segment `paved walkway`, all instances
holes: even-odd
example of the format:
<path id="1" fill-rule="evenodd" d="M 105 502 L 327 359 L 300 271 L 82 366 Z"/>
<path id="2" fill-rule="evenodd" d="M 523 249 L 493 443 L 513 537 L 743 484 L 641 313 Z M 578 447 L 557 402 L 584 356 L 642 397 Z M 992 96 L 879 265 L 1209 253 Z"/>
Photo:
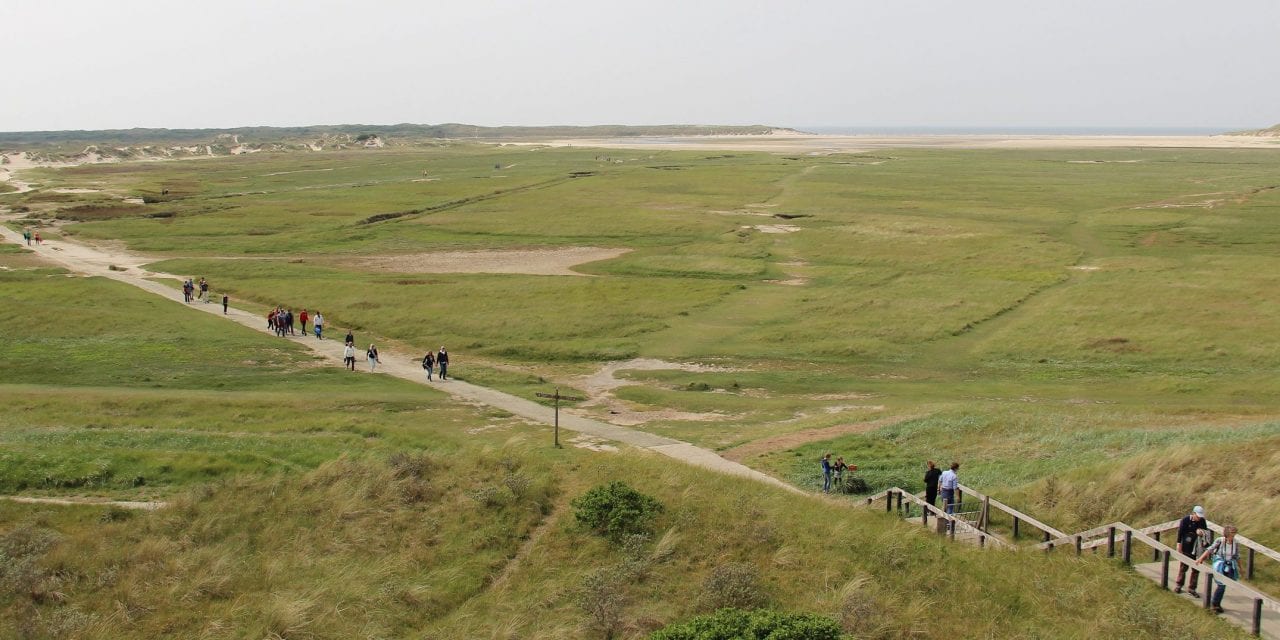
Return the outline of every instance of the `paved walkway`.
<path id="1" fill-rule="evenodd" d="M 1248 631 L 1252 631 L 1253 600 L 1241 593 L 1239 589 L 1234 590 L 1228 582 L 1222 605 L 1226 612 L 1221 616 L 1227 621 Z M 1280 638 L 1280 614 L 1264 607 L 1262 619 L 1262 636 L 1268 638 Z M 1135 565 L 1135 571 L 1159 584 L 1161 578 L 1162 563 L 1157 562 Z M 1204 575 L 1199 576 L 1200 584 L 1197 589 L 1201 597 L 1194 600 L 1186 593 L 1180 596 L 1203 607 L 1203 592 Z M 1170 563 L 1169 589 L 1173 589 L 1177 570 L 1177 563 Z"/>
<path id="2" fill-rule="evenodd" d="M 147 279 L 155 277 L 180 279 L 173 275 L 145 271 L 140 267 L 147 261 L 135 255 L 118 253 L 67 241 L 45 240 L 43 245 L 29 247 L 41 257 L 77 273 L 104 277 L 136 287 L 192 309 L 223 317 L 255 330 L 267 333 L 265 318 L 233 307 L 224 316 L 220 302 L 184 304 L 181 300 L 181 291 Z M 619 443 L 653 451 L 689 464 L 727 474 L 751 479 L 796 493 L 807 493 L 773 477 L 722 457 L 712 451 L 678 440 L 571 414 L 561 411 L 560 426 L 564 429 Z M 420 366 L 421 354 L 400 354 L 380 349 L 381 364 L 375 375 L 389 375 L 436 388 L 458 398 L 495 407 L 549 426 L 554 420 L 553 409 L 533 401 L 489 388 L 455 380 L 428 383 Z M 311 335 L 288 338 L 341 366 L 344 346 L 340 338 L 320 340 Z M 22 234 L 0 224 L 0 236 L 16 244 L 24 244 Z"/>

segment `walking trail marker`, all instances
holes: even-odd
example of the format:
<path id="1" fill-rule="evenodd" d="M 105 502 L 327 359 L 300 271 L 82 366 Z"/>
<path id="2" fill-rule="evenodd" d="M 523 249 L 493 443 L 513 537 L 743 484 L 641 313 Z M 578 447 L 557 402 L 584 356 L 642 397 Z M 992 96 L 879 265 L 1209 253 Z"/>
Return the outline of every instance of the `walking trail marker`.
<path id="1" fill-rule="evenodd" d="M 553 394 L 539 392 L 535 394 L 537 397 L 554 399 L 554 432 L 553 439 L 555 448 L 561 448 L 558 438 L 559 420 L 559 402 L 563 400 L 575 402 L 586 400 L 581 397 L 560 395 L 558 386 Z"/>

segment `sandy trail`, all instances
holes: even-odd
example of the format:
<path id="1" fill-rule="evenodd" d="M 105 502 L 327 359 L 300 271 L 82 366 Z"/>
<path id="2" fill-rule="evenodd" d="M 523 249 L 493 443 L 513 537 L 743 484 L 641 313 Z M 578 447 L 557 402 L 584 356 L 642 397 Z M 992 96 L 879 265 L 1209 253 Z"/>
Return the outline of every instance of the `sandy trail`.
<path id="1" fill-rule="evenodd" d="M 796 493 L 806 493 L 769 475 L 723 458 L 713 452 L 684 442 L 561 411 L 560 427 L 597 438 L 653 451 L 690 464 L 730 475 L 747 478 Z M 29 247 L 40 257 L 78 273 L 107 278 L 142 289 L 178 304 L 182 304 L 179 292 L 162 284 L 146 279 L 146 275 L 134 266 L 125 271 L 110 270 L 109 265 L 134 265 L 138 257 L 104 247 L 97 248 L 61 240 L 48 240 L 41 246 Z M 456 380 L 427 383 L 420 365 L 420 354 L 405 354 L 384 350 L 377 375 L 390 375 L 417 383 L 430 385 L 457 398 L 498 408 L 545 425 L 551 425 L 554 418 L 553 409 L 532 401 L 492 389 Z M 266 332 L 260 316 L 232 307 L 224 316 L 220 304 L 194 303 L 186 306 L 193 310 L 220 316 L 259 332 Z M 342 361 L 343 343 L 339 340 L 299 336 L 286 338 L 304 346 L 338 366 Z M 21 234 L 0 224 L 0 236 L 12 243 L 24 245 Z M 0 221 L 13 221 L 15 216 L 0 216 Z M 163 277 L 175 277 L 168 274 L 153 274 Z"/>
<path id="2" fill-rule="evenodd" d="M 562 247 L 540 249 L 444 251 L 415 254 L 376 256 L 358 259 L 353 263 L 360 267 L 399 273 L 486 273 L 505 274 L 590 276 L 573 270 L 578 265 L 615 258 L 632 251 L 626 248 Z"/>
<path id="3" fill-rule="evenodd" d="M 167 506 L 166 502 L 118 501 L 85 497 L 66 497 L 52 498 L 17 496 L 0 496 L 0 499 L 21 503 L 32 504 L 77 505 L 112 506 L 128 509 L 143 510 L 155 510 Z"/>
<path id="4" fill-rule="evenodd" d="M 709 413 L 687 412 L 670 409 L 651 411 L 639 411 L 630 408 L 628 404 L 614 397 L 612 392 L 618 388 L 638 384 L 615 376 L 619 371 L 628 370 L 652 371 L 657 370 L 676 370 L 692 372 L 737 371 L 736 369 L 693 363 L 678 363 L 649 358 L 636 358 L 631 360 L 608 362 L 594 373 L 579 379 L 576 384 L 587 393 L 589 399 L 578 407 L 603 407 L 609 412 L 611 421 L 620 425 L 633 426 L 658 421 L 713 421 L 729 419 L 734 416 L 721 413 Z"/>

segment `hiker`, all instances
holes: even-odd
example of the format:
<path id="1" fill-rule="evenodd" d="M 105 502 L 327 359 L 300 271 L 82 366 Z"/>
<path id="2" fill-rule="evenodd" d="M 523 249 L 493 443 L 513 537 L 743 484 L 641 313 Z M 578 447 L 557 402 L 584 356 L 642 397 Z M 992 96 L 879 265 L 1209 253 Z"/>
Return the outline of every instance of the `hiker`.
<path id="1" fill-rule="evenodd" d="M 294 330 L 294 323 L 293 325 L 294 317 L 291 309 L 287 309 L 283 311 L 282 322 L 282 334 L 286 333 L 289 335 L 295 335 Z"/>
<path id="2" fill-rule="evenodd" d="M 1210 535 L 1204 508 L 1198 505 L 1192 509 L 1191 513 L 1183 517 L 1179 523 L 1177 537 L 1177 550 L 1189 558 L 1197 558 L 1209 544 Z M 1175 584 L 1174 593 L 1182 593 L 1184 582 L 1188 568 L 1187 563 L 1180 562 Z M 1189 595 L 1198 599 L 1197 588 L 1200 572 L 1191 568 Z"/>
<path id="3" fill-rule="evenodd" d="M 953 462 L 948 470 L 943 472 L 940 476 L 939 483 L 939 487 L 944 504 L 944 510 L 946 514 L 954 514 L 955 510 L 955 494 L 958 488 L 958 470 L 960 466 L 958 462 Z"/>
<path id="4" fill-rule="evenodd" d="M 833 469 L 830 459 L 832 454 L 828 452 L 823 455 L 820 461 L 820 464 L 823 475 L 823 486 L 822 491 L 825 493 L 829 493 L 831 488 Z"/>
<path id="5" fill-rule="evenodd" d="M 1223 527 L 1223 535 L 1215 540 L 1200 556 L 1197 560 L 1197 564 L 1201 564 L 1207 558 L 1212 555 L 1214 559 L 1212 567 L 1215 571 L 1233 580 L 1238 580 L 1239 575 L 1238 571 L 1239 553 L 1238 543 L 1235 539 L 1238 527 L 1228 524 Z M 1215 613 L 1220 614 L 1224 612 L 1221 603 L 1225 594 L 1226 584 L 1220 579 L 1215 577 L 1216 587 L 1212 597 L 1212 608 Z"/>
<path id="6" fill-rule="evenodd" d="M 435 365 L 435 357 L 433 352 L 428 351 L 422 360 L 422 366 L 426 373 L 427 381 L 432 381 L 433 366 Z"/>
<path id="7" fill-rule="evenodd" d="M 351 371 L 355 371 L 355 352 L 353 344 L 347 343 L 344 348 L 344 366 Z"/>
<path id="8" fill-rule="evenodd" d="M 938 484 L 942 471 L 937 468 L 934 461 L 928 459 L 927 464 L 927 470 L 924 476 L 924 480 L 926 496 L 925 499 L 930 505 L 935 506 L 938 495 Z"/>
<path id="9" fill-rule="evenodd" d="M 34 232 L 34 240 L 37 245 L 42 245 L 42 239 L 39 231 L 38 230 Z"/>
<path id="10" fill-rule="evenodd" d="M 30 228 L 24 228 L 22 234 L 24 239 L 27 246 L 31 245 L 32 236 L 32 232 Z"/>
<path id="11" fill-rule="evenodd" d="M 314 317 L 313 323 L 314 327 L 314 333 L 317 339 L 323 339 L 322 336 L 323 325 L 324 319 L 321 313 L 317 311 Z"/>
<path id="12" fill-rule="evenodd" d="M 354 345 L 354 337 L 351 329 L 348 329 L 344 342 L 347 344 Z"/>
<path id="13" fill-rule="evenodd" d="M 311 317 L 307 315 L 307 310 L 303 308 L 302 313 L 298 313 L 298 322 L 302 322 L 302 335 L 307 335 L 307 321 L 311 319 Z"/>
<path id="14" fill-rule="evenodd" d="M 366 353 L 367 359 L 370 365 L 370 372 L 375 372 L 377 364 L 379 364 L 378 352 L 375 345 L 371 343 L 368 348 Z"/>
<path id="15" fill-rule="evenodd" d="M 228 310 L 229 298 L 225 293 L 222 297 L 222 306 L 224 315 L 226 315 Z"/>
<path id="16" fill-rule="evenodd" d="M 206 304 L 209 303 L 208 290 L 209 292 L 209 286 L 206 279 L 202 277 L 199 283 L 199 298 L 205 302 Z"/>
<path id="17" fill-rule="evenodd" d="M 182 289 L 185 303 L 190 303 L 192 298 L 193 285 L 190 279 L 188 279 L 183 282 Z"/>
<path id="18" fill-rule="evenodd" d="M 837 457 L 837 460 L 833 467 L 834 485 L 838 493 L 844 491 L 844 484 L 843 480 L 845 471 L 858 470 L 856 465 L 851 466 L 845 463 L 842 457 Z"/>
<path id="19" fill-rule="evenodd" d="M 443 381 L 447 379 L 447 372 L 449 360 L 449 356 L 444 346 L 441 346 L 436 356 L 436 363 L 439 369 L 439 380 Z"/>

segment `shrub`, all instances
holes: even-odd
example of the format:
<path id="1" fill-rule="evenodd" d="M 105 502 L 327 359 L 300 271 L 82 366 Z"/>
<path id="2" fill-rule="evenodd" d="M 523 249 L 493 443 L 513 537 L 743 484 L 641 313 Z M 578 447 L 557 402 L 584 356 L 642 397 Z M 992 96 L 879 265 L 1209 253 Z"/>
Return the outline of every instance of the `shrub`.
<path id="1" fill-rule="evenodd" d="M 758 569 L 749 563 L 730 563 L 715 567 L 705 582 L 701 598 L 707 608 L 714 610 L 729 608 L 742 609 L 752 609 L 763 605 L 767 599 L 760 585 Z"/>
<path id="2" fill-rule="evenodd" d="M 632 534 L 648 534 L 655 518 L 663 511 L 663 505 L 654 498 L 637 491 L 621 481 L 615 481 L 607 485 L 596 486 L 571 502 L 577 521 L 616 543 L 621 543 L 625 536 Z"/>
<path id="3" fill-rule="evenodd" d="M 610 568 L 596 570 L 585 577 L 579 591 L 578 604 L 588 616 L 588 626 L 610 639 L 622 623 L 622 612 L 625 605 L 625 594 L 614 570 Z"/>
<path id="4" fill-rule="evenodd" d="M 745 611 L 734 609 L 723 609 L 714 614 L 696 617 L 687 621 L 671 625 L 652 634 L 649 640 L 838 640 L 843 637 L 839 625 L 832 619 L 814 614 L 765 610 Z"/>

